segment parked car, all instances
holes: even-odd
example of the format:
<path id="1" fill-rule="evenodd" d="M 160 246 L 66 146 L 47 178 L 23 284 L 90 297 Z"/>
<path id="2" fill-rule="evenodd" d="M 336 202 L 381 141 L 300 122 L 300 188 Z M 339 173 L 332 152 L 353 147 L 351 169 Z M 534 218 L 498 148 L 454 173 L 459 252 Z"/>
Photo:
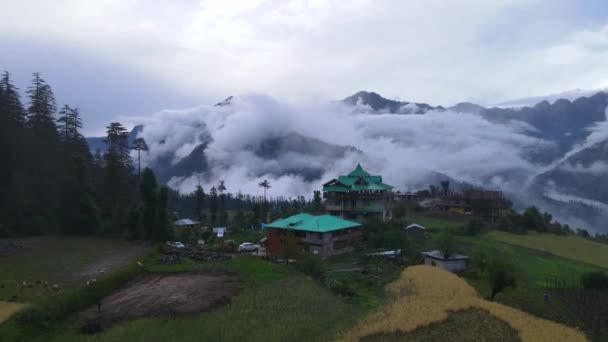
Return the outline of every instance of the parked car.
<path id="1" fill-rule="evenodd" d="M 250 242 L 246 242 L 239 245 L 238 250 L 240 253 L 247 252 L 256 252 L 260 249 L 256 245 Z"/>
<path id="2" fill-rule="evenodd" d="M 185 245 L 183 243 L 179 242 L 177 242 L 177 241 L 173 243 L 173 246 L 176 248 L 185 248 Z"/>

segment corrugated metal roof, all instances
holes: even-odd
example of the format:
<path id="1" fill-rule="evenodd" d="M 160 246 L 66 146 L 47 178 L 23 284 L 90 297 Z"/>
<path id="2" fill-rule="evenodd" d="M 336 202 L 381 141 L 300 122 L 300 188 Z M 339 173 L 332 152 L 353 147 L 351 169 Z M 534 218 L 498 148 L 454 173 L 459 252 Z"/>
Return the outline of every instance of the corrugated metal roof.
<path id="1" fill-rule="evenodd" d="M 195 225 L 200 224 L 200 222 L 189 219 L 180 219 L 176 221 L 175 220 L 174 225 L 178 226 Z"/>
<path id="2" fill-rule="evenodd" d="M 359 223 L 346 220 L 330 215 L 323 215 L 315 216 L 304 213 L 294 215 L 287 218 L 278 220 L 265 226 L 268 228 L 276 228 L 294 230 L 316 232 L 327 232 L 350 228 L 361 226 Z"/>

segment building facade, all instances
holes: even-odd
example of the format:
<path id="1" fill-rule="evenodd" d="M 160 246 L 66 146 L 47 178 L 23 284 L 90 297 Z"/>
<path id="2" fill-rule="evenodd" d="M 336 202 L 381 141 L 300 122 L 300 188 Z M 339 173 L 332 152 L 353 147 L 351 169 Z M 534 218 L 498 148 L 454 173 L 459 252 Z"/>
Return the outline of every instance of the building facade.
<path id="1" fill-rule="evenodd" d="M 347 219 L 360 221 L 371 218 L 378 218 L 386 221 L 392 219 L 394 199 L 392 190 L 393 186 L 383 183 L 381 175 L 372 175 L 367 172 L 358 164 L 356 168 L 347 175 L 342 175 L 328 182 L 323 185 L 323 195 L 325 203 L 325 210 L 331 215 Z"/>
<path id="2" fill-rule="evenodd" d="M 360 242 L 362 238 L 361 224 L 345 220 L 329 215 L 323 215 L 315 216 L 303 213 L 282 219 L 266 225 L 267 235 L 267 252 L 273 255 L 280 256 L 284 256 L 288 254 L 295 256 L 304 253 L 309 253 L 324 258 L 345 253 L 352 252 Z"/>

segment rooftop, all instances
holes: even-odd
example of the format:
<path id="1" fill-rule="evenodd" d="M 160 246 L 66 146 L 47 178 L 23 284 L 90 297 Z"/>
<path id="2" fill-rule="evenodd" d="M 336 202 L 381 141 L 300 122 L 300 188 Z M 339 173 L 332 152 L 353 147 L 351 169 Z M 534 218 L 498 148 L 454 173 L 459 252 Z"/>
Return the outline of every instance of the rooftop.
<path id="1" fill-rule="evenodd" d="M 469 257 L 467 256 L 456 254 L 451 254 L 446 258 L 443 252 L 438 250 L 431 250 L 433 251 L 422 252 L 420 253 L 424 256 L 436 259 L 447 261 L 469 259 Z"/>
<path id="2" fill-rule="evenodd" d="M 200 224 L 200 222 L 194 220 L 188 219 L 180 219 L 176 221 L 175 220 L 174 225 L 178 226 L 195 225 Z"/>
<path id="3" fill-rule="evenodd" d="M 346 220 L 330 215 L 322 215 L 316 216 L 304 213 L 294 215 L 284 219 L 280 219 L 265 226 L 268 228 L 274 228 L 315 232 L 328 232 L 362 226 L 359 223 Z"/>
<path id="4" fill-rule="evenodd" d="M 359 163 L 357 167 L 347 175 L 341 175 L 323 185 L 323 191 L 330 192 L 342 192 L 353 191 L 372 190 L 374 191 L 389 190 L 393 188 L 393 186 L 383 183 L 381 175 L 372 175 L 363 169 Z"/>

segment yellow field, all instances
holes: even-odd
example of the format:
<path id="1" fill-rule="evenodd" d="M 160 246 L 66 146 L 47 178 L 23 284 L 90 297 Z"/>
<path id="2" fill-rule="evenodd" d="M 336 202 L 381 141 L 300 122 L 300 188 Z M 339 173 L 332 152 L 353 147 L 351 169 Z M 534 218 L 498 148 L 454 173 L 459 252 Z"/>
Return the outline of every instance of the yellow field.
<path id="1" fill-rule="evenodd" d="M 499 231 L 491 231 L 487 237 L 491 239 L 511 244 L 539 250 L 563 257 L 575 260 L 608 269 L 608 244 L 602 244 L 575 236 L 561 236 L 550 234 L 542 234 L 531 232 L 525 235 L 520 235 Z"/>
<path id="2" fill-rule="evenodd" d="M 390 284 L 387 288 L 390 297 L 383 308 L 365 318 L 356 326 L 342 336 L 344 341 L 355 341 L 365 336 L 383 333 L 401 332 L 406 333 L 434 322 L 440 322 L 446 320 L 450 311 L 464 310 L 470 308 L 477 308 L 485 310 L 495 317 L 506 322 L 517 331 L 522 341 L 586 341 L 585 335 L 578 330 L 546 320 L 542 319 L 501 304 L 484 300 L 477 293 L 466 281 L 451 273 L 435 267 L 421 265 L 407 268 L 401 275 L 400 279 Z"/>
<path id="3" fill-rule="evenodd" d="M 6 320 L 11 316 L 26 307 L 27 305 L 25 304 L 9 302 L 4 302 L 0 301 L 0 324 Z"/>

